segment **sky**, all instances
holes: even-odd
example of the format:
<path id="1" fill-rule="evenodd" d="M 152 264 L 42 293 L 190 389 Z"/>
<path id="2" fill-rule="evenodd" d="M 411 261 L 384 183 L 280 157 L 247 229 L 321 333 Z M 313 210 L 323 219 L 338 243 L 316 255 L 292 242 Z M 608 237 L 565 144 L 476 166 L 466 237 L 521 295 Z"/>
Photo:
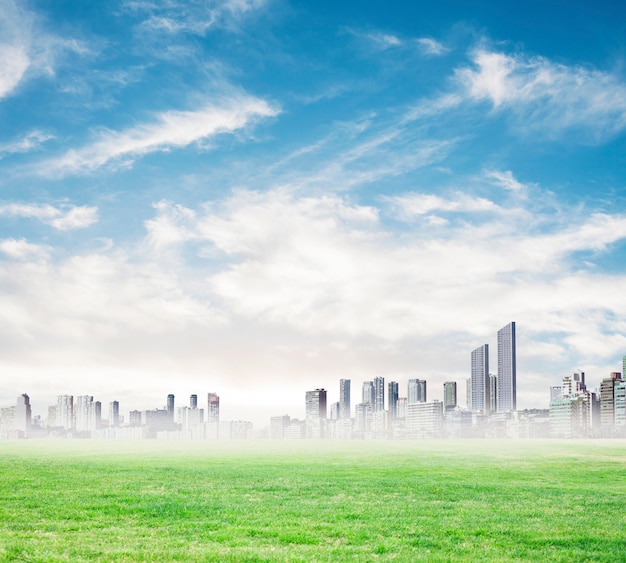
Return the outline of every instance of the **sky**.
<path id="1" fill-rule="evenodd" d="M 243 419 L 266 425 L 272 415 L 304 416 L 305 390 L 325 387 L 330 403 L 338 400 L 340 377 L 352 379 L 352 404 L 360 401 L 361 382 L 380 376 L 399 382 L 402 397 L 409 378 L 427 379 L 429 399 L 441 398 L 443 381 L 458 380 L 461 405 L 473 349 L 489 343 L 491 372 L 497 371 L 496 332 L 513 320 L 517 326 L 518 408 L 548 408 L 549 388 L 574 371 L 585 371 L 590 387 L 621 367 L 626 345 L 626 6 L 623 2 L 541 1 L 338 2 L 285 0 L 78 0 L 0 1 L 0 405 L 13 405 L 18 394 L 29 393 L 35 414 L 45 415 L 59 394 L 92 395 L 104 404 L 118 399 L 121 411 L 162 407 L 169 392 L 183 406 L 191 394 L 219 393 L 222 419 Z"/>

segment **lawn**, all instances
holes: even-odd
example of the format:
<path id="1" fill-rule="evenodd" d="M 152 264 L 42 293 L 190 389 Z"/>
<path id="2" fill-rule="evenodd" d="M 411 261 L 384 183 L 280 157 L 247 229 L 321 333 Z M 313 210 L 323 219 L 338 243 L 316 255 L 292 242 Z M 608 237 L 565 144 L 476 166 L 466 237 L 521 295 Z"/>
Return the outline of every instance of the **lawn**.
<path id="1" fill-rule="evenodd" d="M 626 561 L 626 441 L 556 442 L 495 441 L 343 442 L 143 442 L 49 441 L 0 442 L 0 560 L 11 561 L 410 561 Z"/>

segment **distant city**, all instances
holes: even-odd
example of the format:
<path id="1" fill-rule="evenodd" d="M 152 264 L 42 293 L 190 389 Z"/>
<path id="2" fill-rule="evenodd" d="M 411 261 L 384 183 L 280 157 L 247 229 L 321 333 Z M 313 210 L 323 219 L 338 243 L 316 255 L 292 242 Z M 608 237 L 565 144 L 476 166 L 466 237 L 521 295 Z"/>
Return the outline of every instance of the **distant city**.
<path id="1" fill-rule="evenodd" d="M 362 383 L 360 401 L 352 408 L 350 379 L 339 379 L 339 401 L 327 405 L 327 390 L 322 388 L 305 391 L 305 418 L 300 420 L 287 414 L 270 418 L 268 427 L 259 430 L 246 420 L 220 421 L 220 396 L 214 392 L 207 393 L 205 401 L 200 407 L 196 393 L 190 396 L 188 405 L 177 407 L 174 394 L 168 394 L 164 407 L 151 410 L 130 410 L 126 420 L 120 413 L 120 401 L 109 402 L 107 411 L 103 413 L 102 404 L 91 396 L 58 395 L 56 404 L 49 406 L 47 417 L 32 417 L 29 394 L 19 395 L 15 405 L 0 409 L 0 439 L 54 438 L 204 440 L 287 439 L 388 439 L 399 440 L 429 438 L 579 438 L 626 437 L 626 380 L 621 377 L 626 371 L 626 355 L 623 359 L 622 372 L 613 372 L 601 381 L 599 390 L 588 391 L 583 372 L 564 376 L 560 385 L 550 387 L 550 408 L 517 410 L 516 323 L 511 322 L 497 331 L 497 374 L 490 373 L 488 343 L 471 351 L 471 375 L 463 384 L 467 407 L 458 404 L 458 386 L 456 380 L 443 383 L 443 400 L 427 401 L 427 380 L 414 378 L 408 380 L 406 396 L 400 396 L 399 383 L 380 377 Z"/>

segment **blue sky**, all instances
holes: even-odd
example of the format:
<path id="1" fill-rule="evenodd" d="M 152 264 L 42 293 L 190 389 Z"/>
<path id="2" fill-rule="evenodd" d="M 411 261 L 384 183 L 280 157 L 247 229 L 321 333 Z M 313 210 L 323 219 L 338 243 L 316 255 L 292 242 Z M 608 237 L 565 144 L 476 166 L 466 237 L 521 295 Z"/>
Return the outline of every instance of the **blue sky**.
<path id="1" fill-rule="evenodd" d="M 404 386 L 409 377 L 427 378 L 431 398 L 440 398 L 443 381 L 467 379 L 471 350 L 488 342 L 494 371 L 496 330 L 515 319 L 518 330 L 518 406 L 547 407 L 549 387 L 573 371 L 584 370 L 592 386 L 620 365 L 626 350 L 626 7 L 621 2 L 439 2 L 435 4 L 394 2 L 183 1 L 23 2 L 0 0 L 0 359 L 2 404 L 13 404 L 16 395 L 27 392 L 42 415 L 58 394 L 92 394 L 100 401 L 120 400 L 122 410 L 162 406 L 166 393 L 175 392 L 181 405 L 190 393 L 220 392 L 224 417 L 265 421 L 271 414 L 303 415 L 304 390 L 325 386 L 337 401 L 339 377 L 351 378 L 356 400 L 362 381 L 381 375 Z"/>

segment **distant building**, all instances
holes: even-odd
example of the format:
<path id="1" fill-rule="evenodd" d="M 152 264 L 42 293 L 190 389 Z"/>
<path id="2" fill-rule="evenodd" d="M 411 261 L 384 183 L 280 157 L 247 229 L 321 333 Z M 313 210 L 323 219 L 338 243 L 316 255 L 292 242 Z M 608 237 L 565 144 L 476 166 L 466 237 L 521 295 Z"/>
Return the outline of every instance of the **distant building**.
<path id="1" fill-rule="evenodd" d="M 32 416 L 29 396 L 27 394 L 23 394 L 18 397 L 15 412 L 15 429 L 24 436 L 28 436 L 32 422 Z"/>
<path id="2" fill-rule="evenodd" d="M 373 382 L 374 386 L 374 399 L 373 408 L 374 412 L 385 411 L 384 407 L 385 401 L 384 402 L 385 394 L 384 384 L 385 382 L 384 377 L 375 377 Z"/>
<path id="3" fill-rule="evenodd" d="M 119 403 L 118 401 L 113 401 L 109 403 L 109 427 L 116 427 L 120 426 Z"/>
<path id="4" fill-rule="evenodd" d="M 413 404 L 427 401 L 427 384 L 426 380 L 416 379 L 413 378 L 408 380 L 407 394 L 408 404 Z"/>
<path id="5" fill-rule="evenodd" d="M 340 411 L 339 416 L 342 419 L 350 419 L 351 415 L 351 400 L 350 396 L 351 380 L 349 379 L 340 379 L 339 384 L 340 385 L 339 394 Z"/>
<path id="6" fill-rule="evenodd" d="M 457 385 L 456 381 L 449 381 L 443 383 L 444 389 L 443 398 L 444 410 L 447 411 L 455 409 L 457 406 Z"/>
<path id="7" fill-rule="evenodd" d="M 615 423 L 615 418 L 614 414 L 615 410 L 615 389 L 618 383 L 622 381 L 621 373 L 617 372 L 612 372 L 608 378 L 604 378 L 601 382 L 600 389 L 600 424 L 604 427 L 614 427 Z"/>
<path id="8" fill-rule="evenodd" d="M 399 397 L 397 401 L 397 417 L 398 419 L 402 419 L 406 418 L 406 416 L 407 402 L 408 402 L 406 397 Z"/>
<path id="9" fill-rule="evenodd" d="M 498 357 L 497 372 L 497 412 L 507 412 L 516 410 L 516 382 L 517 378 L 516 373 L 516 326 L 515 322 L 511 322 L 497 332 L 497 353 Z"/>
<path id="10" fill-rule="evenodd" d="M 498 377 L 493 374 L 489 374 L 489 413 L 493 414 L 499 412 L 501 412 L 497 410 L 497 397 L 498 381 Z M 503 412 L 509 412 L 508 410 Z"/>
<path id="11" fill-rule="evenodd" d="M 489 396 L 489 351 L 488 344 L 485 344 L 472 351 L 471 356 L 471 411 L 485 415 L 489 414 L 490 397 Z"/>
<path id="12" fill-rule="evenodd" d="M 73 396 L 69 395 L 60 395 L 57 399 L 56 418 L 56 422 L 55 426 L 69 430 L 74 427 L 74 409 Z"/>
<path id="13" fill-rule="evenodd" d="M 175 408 L 175 398 L 174 394 L 169 394 L 168 393 L 167 398 L 166 410 L 170 419 L 170 421 L 174 422 Z"/>
<path id="14" fill-rule="evenodd" d="M 325 389 L 317 389 L 315 390 L 306 392 L 305 413 L 306 411 L 306 437 L 314 439 L 325 438 L 325 427 L 327 416 L 327 393 Z"/>
<path id="15" fill-rule="evenodd" d="M 399 388 L 399 383 L 391 380 L 388 384 L 388 408 L 390 415 L 392 419 L 398 418 L 398 410 Z"/>
<path id="16" fill-rule="evenodd" d="M 198 407 L 198 398 L 197 394 L 191 394 L 190 397 L 190 405 L 189 405 L 191 409 L 197 409 Z"/>
<path id="17" fill-rule="evenodd" d="M 207 418 L 207 422 L 212 423 L 219 423 L 220 415 L 220 399 L 217 393 L 212 392 L 208 394 L 208 403 Z"/>
<path id="18" fill-rule="evenodd" d="M 360 403 L 355 406 L 355 418 L 353 430 L 356 437 L 363 438 L 372 431 L 372 421 L 373 409 L 371 403 Z"/>
<path id="19" fill-rule="evenodd" d="M 289 415 L 284 415 L 282 416 L 277 416 L 271 417 L 270 422 L 270 438 L 273 439 L 281 439 L 281 440 L 285 438 L 285 430 L 290 425 L 291 419 Z"/>
<path id="20" fill-rule="evenodd" d="M 371 405 L 372 409 L 374 408 L 375 398 L 375 390 L 373 381 L 365 381 L 362 385 L 362 403 Z"/>
<path id="21" fill-rule="evenodd" d="M 429 438 L 440 437 L 443 432 L 443 403 L 436 400 L 432 402 L 416 403 L 409 403 L 407 407 L 406 429 L 408 438 Z"/>

